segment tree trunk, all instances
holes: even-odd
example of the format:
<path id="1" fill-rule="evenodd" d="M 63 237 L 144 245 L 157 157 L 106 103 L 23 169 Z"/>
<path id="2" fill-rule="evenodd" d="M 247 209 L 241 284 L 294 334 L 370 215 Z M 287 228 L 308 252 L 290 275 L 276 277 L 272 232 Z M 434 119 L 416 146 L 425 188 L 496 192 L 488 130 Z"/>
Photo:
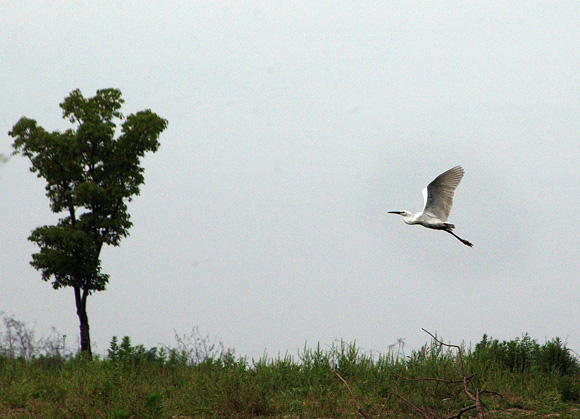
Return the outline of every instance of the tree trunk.
<path id="1" fill-rule="evenodd" d="M 89 326 L 88 318 L 86 310 L 86 298 L 88 294 L 84 289 L 81 296 L 81 288 L 77 286 L 74 287 L 75 297 L 75 301 L 77 310 L 77 314 L 79 318 L 80 324 L 80 336 L 81 352 L 87 353 L 90 358 L 92 355 L 90 339 Z"/>

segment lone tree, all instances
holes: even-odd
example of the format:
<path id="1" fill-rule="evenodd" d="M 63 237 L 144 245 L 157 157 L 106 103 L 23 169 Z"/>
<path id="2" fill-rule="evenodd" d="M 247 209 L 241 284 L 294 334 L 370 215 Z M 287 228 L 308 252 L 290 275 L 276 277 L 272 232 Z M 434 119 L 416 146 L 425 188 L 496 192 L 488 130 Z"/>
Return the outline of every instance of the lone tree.
<path id="1" fill-rule="evenodd" d="M 80 336 L 81 350 L 92 355 L 87 310 L 87 298 L 92 292 L 105 290 L 110 276 L 101 272 L 100 253 L 104 244 L 118 246 L 122 238 L 127 236 L 132 223 L 126 205 L 139 192 L 144 180 L 141 158 L 149 151 L 155 152 L 159 146 L 158 137 L 167 126 L 167 121 L 149 110 L 141 111 L 124 118 L 120 111 L 123 101 L 120 89 L 99 89 L 93 98 L 85 98 L 77 88 L 60 105 L 65 119 L 69 119 L 74 128 L 63 131 L 48 132 L 31 119 L 22 116 L 9 133 L 14 139 L 14 154 L 22 154 L 31 161 L 31 170 L 47 182 L 46 189 L 52 212 L 62 215 L 56 225 L 46 225 L 34 229 L 28 239 L 40 246 L 40 251 L 32 255 L 31 265 L 41 272 L 43 281 L 52 280 L 52 288 L 73 287 L 77 313 L 80 323 Z M 121 134 L 115 139 L 117 123 L 121 124 Z"/>

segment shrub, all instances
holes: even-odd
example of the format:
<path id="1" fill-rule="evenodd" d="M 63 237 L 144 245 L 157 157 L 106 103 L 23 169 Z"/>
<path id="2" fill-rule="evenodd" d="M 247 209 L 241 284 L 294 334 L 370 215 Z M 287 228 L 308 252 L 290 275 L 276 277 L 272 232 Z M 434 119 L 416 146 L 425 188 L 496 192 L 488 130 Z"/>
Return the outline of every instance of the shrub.
<path id="1" fill-rule="evenodd" d="M 569 376 L 563 376 L 558 379 L 557 386 L 558 391 L 563 402 L 580 402 L 580 385 L 577 380 Z"/>
<path id="2" fill-rule="evenodd" d="M 513 340 L 500 342 L 496 339 L 492 339 L 485 335 L 475 347 L 472 357 L 481 364 L 494 363 L 511 372 L 523 373 L 538 369 L 546 373 L 569 374 L 580 371 L 580 365 L 577 359 L 560 339 L 556 338 L 541 345 L 524 333 L 523 338 L 517 338 Z"/>

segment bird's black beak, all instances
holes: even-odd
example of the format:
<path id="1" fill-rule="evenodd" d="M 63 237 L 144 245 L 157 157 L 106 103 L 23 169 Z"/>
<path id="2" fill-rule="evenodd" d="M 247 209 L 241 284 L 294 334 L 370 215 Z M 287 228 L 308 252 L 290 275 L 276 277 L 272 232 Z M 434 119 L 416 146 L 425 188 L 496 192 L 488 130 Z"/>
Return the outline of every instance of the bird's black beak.
<path id="1" fill-rule="evenodd" d="M 396 214 L 400 215 L 404 213 L 401 211 L 389 211 L 388 213 Z"/>

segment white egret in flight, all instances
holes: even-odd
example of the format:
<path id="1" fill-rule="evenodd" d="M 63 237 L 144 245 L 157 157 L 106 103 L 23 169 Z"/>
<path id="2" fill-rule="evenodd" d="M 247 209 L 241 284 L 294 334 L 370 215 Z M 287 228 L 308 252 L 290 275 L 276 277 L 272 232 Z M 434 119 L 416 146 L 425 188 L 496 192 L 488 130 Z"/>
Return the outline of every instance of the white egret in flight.
<path id="1" fill-rule="evenodd" d="M 402 215 L 405 223 L 411 225 L 418 224 L 428 228 L 446 231 L 455 237 L 467 246 L 472 247 L 472 243 L 459 237 L 452 231 L 456 225 L 447 222 L 448 217 L 452 207 L 454 192 L 461 180 L 464 174 L 464 170 L 461 166 L 457 166 L 441 174 L 434 180 L 422 191 L 424 200 L 424 209 L 415 215 L 406 210 L 400 211 L 389 211 L 389 213 Z"/>

